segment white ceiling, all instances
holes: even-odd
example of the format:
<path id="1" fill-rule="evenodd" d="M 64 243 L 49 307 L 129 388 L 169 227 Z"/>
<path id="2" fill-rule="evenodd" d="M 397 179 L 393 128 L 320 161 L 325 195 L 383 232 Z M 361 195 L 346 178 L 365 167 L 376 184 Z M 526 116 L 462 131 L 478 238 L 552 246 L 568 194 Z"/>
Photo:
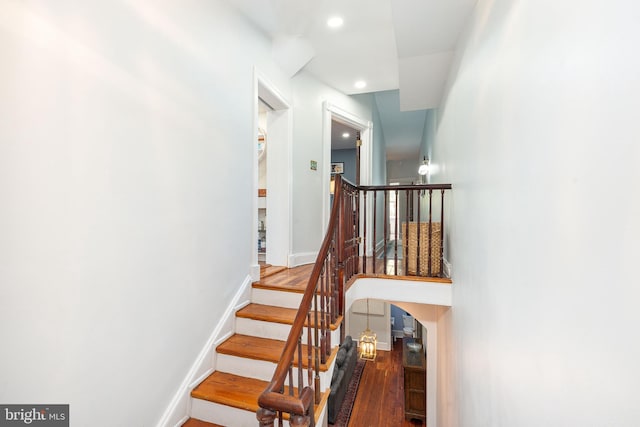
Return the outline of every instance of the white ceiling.
<path id="1" fill-rule="evenodd" d="M 348 95 L 362 93 L 399 90 L 399 102 L 393 101 L 402 112 L 435 108 L 440 104 L 457 39 L 477 0 L 229 0 L 225 1 L 234 6 L 254 24 L 274 40 L 273 57 L 283 70 L 291 76 L 304 69 L 322 81 Z M 381 111 L 384 132 L 390 157 L 407 155 L 408 149 L 407 136 L 389 138 L 393 132 L 388 127 L 400 128 L 399 124 L 392 125 L 392 118 Z M 332 30 L 326 24 L 328 18 L 339 14 L 344 20 L 344 26 Z M 424 111 L 411 127 L 414 131 L 420 128 L 420 137 L 424 123 Z M 390 96 L 382 95 L 375 101 L 386 113 L 392 110 L 381 104 Z M 356 89 L 353 84 L 360 78 L 368 83 L 364 89 Z M 409 126 L 407 117 L 403 126 Z"/>
<path id="2" fill-rule="evenodd" d="M 356 147 L 357 131 L 349 126 L 334 120 L 332 120 L 331 137 L 331 150 L 355 149 Z M 345 138 L 342 134 L 349 133 L 349 136 Z"/>

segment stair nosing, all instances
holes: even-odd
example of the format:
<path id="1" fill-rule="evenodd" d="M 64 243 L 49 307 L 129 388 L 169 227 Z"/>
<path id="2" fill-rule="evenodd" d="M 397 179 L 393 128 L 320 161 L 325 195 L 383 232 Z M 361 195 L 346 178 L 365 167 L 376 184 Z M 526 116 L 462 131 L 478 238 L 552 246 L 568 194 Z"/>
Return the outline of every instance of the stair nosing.
<path id="1" fill-rule="evenodd" d="M 286 344 L 286 341 L 240 334 L 234 334 L 216 347 L 216 352 L 220 354 L 248 359 L 268 362 L 276 364 L 280 361 L 281 356 L 273 358 L 259 355 L 254 353 L 238 351 L 233 351 L 224 347 L 227 344 L 232 340 L 243 339 L 247 338 L 251 340 L 256 340 L 264 342 L 278 343 L 278 345 L 282 345 L 282 350 Z M 327 372 L 333 358 L 337 354 L 338 346 L 334 346 L 325 363 L 320 365 L 320 372 Z M 303 357 L 303 362 L 301 367 L 305 370 L 309 367 L 305 365 L 309 362 L 306 357 Z M 306 353 L 305 349 L 307 346 L 303 343 L 303 354 Z M 298 367 L 298 363 L 294 361 L 293 366 Z"/>
<path id="2" fill-rule="evenodd" d="M 249 303 L 236 312 L 236 317 L 240 318 L 286 325 L 292 325 L 297 314 L 298 310 L 290 308 L 263 304 Z M 290 317 L 290 319 L 274 318 L 273 316 L 252 314 L 245 313 L 250 306 L 255 307 L 267 307 L 290 313 L 290 314 L 285 317 Z M 334 331 L 339 327 L 340 323 L 338 320 L 337 322 L 328 324 L 330 330 Z M 305 327 L 309 325 L 305 320 Z M 341 320 L 341 316 L 337 319 Z M 290 315 L 292 312 L 293 316 Z"/>

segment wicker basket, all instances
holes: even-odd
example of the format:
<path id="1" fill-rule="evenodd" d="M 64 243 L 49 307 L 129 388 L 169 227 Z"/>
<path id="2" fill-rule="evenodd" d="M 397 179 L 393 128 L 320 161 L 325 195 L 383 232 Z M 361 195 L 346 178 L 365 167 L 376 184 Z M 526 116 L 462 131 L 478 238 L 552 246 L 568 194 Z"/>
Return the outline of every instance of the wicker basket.
<path id="1" fill-rule="evenodd" d="M 441 238 L 441 222 L 431 222 L 431 245 L 428 244 L 429 236 L 429 222 L 420 222 L 420 244 L 418 244 L 418 224 L 410 221 L 408 233 L 406 231 L 406 223 L 402 222 L 403 249 L 403 255 L 408 261 L 408 275 L 428 276 L 429 272 L 428 267 L 429 247 L 431 247 L 431 276 L 437 276 L 440 274 Z M 420 265 L 419 272 L 417 272 L 418 252 L 418 246 L 420 252 Z"/>

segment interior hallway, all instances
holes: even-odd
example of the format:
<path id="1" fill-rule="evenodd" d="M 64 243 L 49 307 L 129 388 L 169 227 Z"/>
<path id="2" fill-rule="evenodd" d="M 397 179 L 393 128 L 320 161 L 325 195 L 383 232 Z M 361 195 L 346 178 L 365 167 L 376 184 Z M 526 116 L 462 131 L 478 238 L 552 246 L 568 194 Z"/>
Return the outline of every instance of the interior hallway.
<path id="1" fill-rule="evenodd" d="M 402 340 L 396 340 L 392 352 L 378 350 L 376 360 L 367 362 L 363 372 L 351 415 L 348 427 L 398 427 L 421 426 L 426 425 L 418 420 L 410 421 L 404 420 L 404 393 L 402 363 Z"/>

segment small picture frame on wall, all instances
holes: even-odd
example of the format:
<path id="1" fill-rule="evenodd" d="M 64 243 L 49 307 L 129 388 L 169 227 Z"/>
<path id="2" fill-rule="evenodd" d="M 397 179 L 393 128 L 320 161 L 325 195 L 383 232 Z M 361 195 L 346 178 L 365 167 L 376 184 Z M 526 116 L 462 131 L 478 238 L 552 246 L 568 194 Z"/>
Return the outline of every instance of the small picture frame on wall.
<path id="1" fill-rule="evenodd" d="M 344 162 L 338 162 L 334 163 L 331 163 L 331 173 L 332 175 L 339 174 L 343 174 L 344 172 Z"/>

